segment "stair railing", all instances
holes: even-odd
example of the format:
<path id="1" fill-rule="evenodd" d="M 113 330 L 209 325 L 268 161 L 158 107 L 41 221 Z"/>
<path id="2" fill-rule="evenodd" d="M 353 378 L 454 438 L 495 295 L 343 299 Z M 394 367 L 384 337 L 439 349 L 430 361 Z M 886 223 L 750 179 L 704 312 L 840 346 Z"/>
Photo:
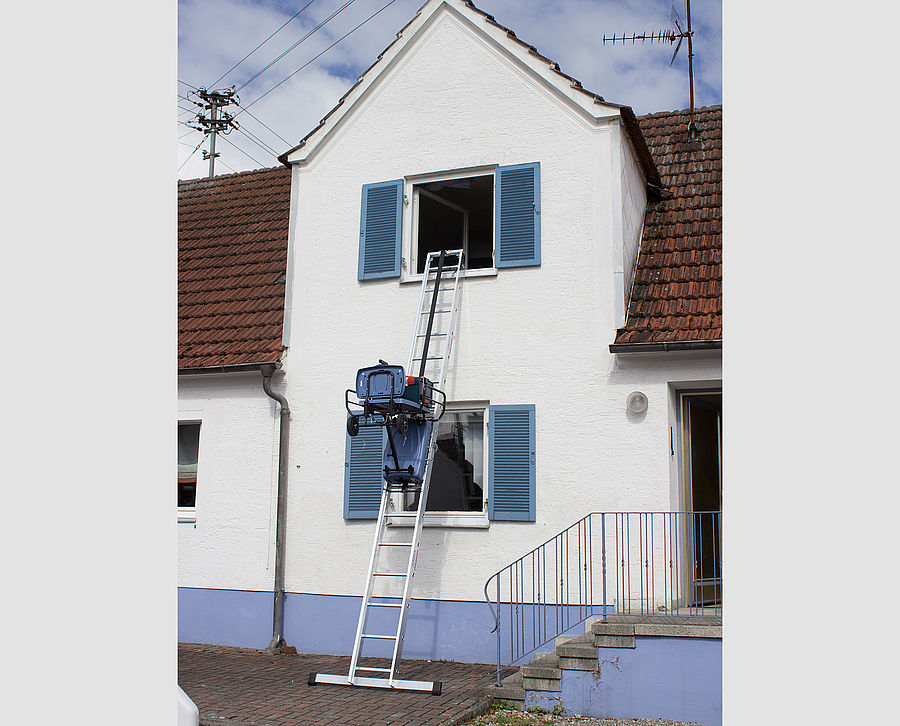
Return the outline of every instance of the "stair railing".
<path id="1" fill-rule="evenodd" d="M 562 635 L 569 634 L 590 617 L 598 616 L 606 623 L 609 616 L 651 618 L 699 618 L 722 617 L 721 555 L 721 511 L 702 512 L 592 512 L 489 577 L 484 586 L 484 595 L 493 617 L 496 636 L 497 684 L 503 665 L 513 665 Z"/>

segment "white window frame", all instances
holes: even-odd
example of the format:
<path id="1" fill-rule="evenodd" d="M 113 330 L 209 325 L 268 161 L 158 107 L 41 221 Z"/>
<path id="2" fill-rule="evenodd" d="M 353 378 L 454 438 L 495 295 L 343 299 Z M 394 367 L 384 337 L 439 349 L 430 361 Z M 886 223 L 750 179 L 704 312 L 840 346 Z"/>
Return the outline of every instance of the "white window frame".
<path id="1" fill-rule="evenodd" d="M 487 166 L 423 174 L 404 176 L 403 199 L 404 205 L 402 227 L 401 254 L 401 273 L 400 282 L 421 282 L 423 274 L 417 272 L 418 234 L 418 194 L 423 192 L 449 206 L 464 211 L 466 215 L 466 251 L 468 243 L 468 212 L 461 208 L 417 187 L 434 182 L 468 178 L 480 176 L 491 176 L 493 180 L 491 193 L 492 197 L 492 260 L 496 260 L 496 240 L 494 231 L 496 226 L 496 207 L 494 203 L 496 184 L 496 172 L 498 165 Z M 482 268 L 465 271 L 464 277 L 497 276 L 497 268 L 493 266 L 489 268 Z"/>
<path id="2" fill-rule="evenodd" d="M 202 419 L 199 412 L 179 412 L 177 423 L 178 426 L 185 424 L 199 424 L 200 428 L 198 436 L 198 453 L 197 474 L 195 488 L 195 505 L 192 507 L 177 507 L 177 519 L 178 523 L 192 524 L 197 522 L 196 495 L 199 488 L 200 474 L 200 453 L 202 445 L 203 430 L 204 428 Z"/>
<path id="3" fill-rule="evenodd" d="M 446 407 L 446 413 L 481 413 L 483 421 L 483 455 L 482 470 L 483 474 L 482 491 L 482 510 L 473 512 L 451 511 L 425 512 L 423 527 L 489 528 L 488 509 L 489 451 L 490 447 L 488 428 L 490 406 L 488 402 L 478 401 L 447 402 Z M 404 519 L 391 522 L 391 526 L 414 526 L 414 522 Z"/>

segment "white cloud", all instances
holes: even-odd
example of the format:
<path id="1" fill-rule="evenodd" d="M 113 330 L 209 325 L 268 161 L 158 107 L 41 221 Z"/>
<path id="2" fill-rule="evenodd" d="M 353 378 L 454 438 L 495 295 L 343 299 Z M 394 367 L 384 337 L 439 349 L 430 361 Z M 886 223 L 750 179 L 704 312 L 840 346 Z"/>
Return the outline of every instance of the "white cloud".
<path id="1" fill-rule="evenodd" d="M 667 44 L 603 45 L 603 35 L 665 30 L 671 27 L 669 0 L 476 0 L 476 6 L 515 32 L 517 36 L 560 64 L 561 69 L 609 101 L 629 105 L 639 114 L 689 106 L 686 41 L 672 67 L 668 67 L 673 48 Z M 387 0 L 357 0 L 239 93 L 242 105 L 254 104 L 237 118 L 243 129 L 279 154 L 292 147 L 319 122 L 416 12 L 425 0 L 397 0 L 372 20 L 256 103 L 258 98 L 386 4 Z M 196 86 L 211 84 L 309 1 L 302 0 L 179 0 L 178 79 Z M 694 36 L 695 102 L 697 106 L 721 103 L 721 0 L 694 0 L 691 7 Z M 342 6 L 348 0 L 315 0 L 304 12 L 215 86 L 240 85 Z M 240 132 L 234 132 L 216 149 L 222 153 L 215 171 L 219 173 L 277 165 L 276 157 Z M 209 170 L 201 155 L 206 143 L 188 159 L 202 135 L 179 124 L 179 179 L 205 176 Z M 679 1 L 678 11 L 686 28 L 683 2 Z M 178 94 L 185 94 L 189 88 L 179 83 Z M 179 122 L 192 116 L 179 111 Z M 181 108 L 194 108 L 180 99 Z"/>

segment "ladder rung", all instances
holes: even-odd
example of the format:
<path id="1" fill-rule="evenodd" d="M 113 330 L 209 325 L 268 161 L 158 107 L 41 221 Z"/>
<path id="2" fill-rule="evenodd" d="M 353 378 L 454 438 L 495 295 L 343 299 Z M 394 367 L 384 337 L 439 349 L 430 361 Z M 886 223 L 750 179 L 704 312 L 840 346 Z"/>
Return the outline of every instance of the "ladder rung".
<path id="1" fill-rule="evenodd" d="M 447 333 L 436 333 L 432 332 L 430 337 L 445 337 L 449 334 Z M 415 337 L 419 338 L 422 338 L 427 337 L 427 334 L 422 333 L 424 334 L 419 334 Z"/>
<path id="2" fill-rule="evenodd" d="M 366 634 L 361 634 L 360 638 L 377 639 L 385 639 L 396 640 L 397 636 L 395 635 Z"/>
<path id="3" fill-rule="evenodd" d="M 379 542 L 377 546 L 384 546 L 382 547 L 391 546 L 398 546 L 409 547 L 414 544 L 411 542 Z"/>
<path id="4" fill-rule="evenodd" d="M 384 516 L 388 517 L 392 517 L 413 518 L 419 515 L 415 512 L 401 512 L 397 513 L 388 513 Z"/>
<path id="5" fill-rule="evenodd" d="M 406 577 L 408 573 L 404 572 L 400 573 L 382 572 L 373 572 L 372 575 L 375 576 L 381 576 L 402 577 Z"/>
<path id="6" fill-rule="evenodd" d="M 425 359 L 428 360 L 443 360 L 444 356 L 429 356 Z M 415 361 L 420 361 L 423 359 L 420 357 L 416 357 L 411 360 Z"/>
<path id="7" fill-rule="evenodd" d="M 391 668 L 371 667 L 357 666 L 354 671 L 358 671 L 362 670 L 367 671 L 378 672 L 391 673 Z"/>
<path id="8" fill-rule="evenodd" d="M 388 603 L 374 603 L 370 602 L 367 607 L 379 607 L 398 608 L 402 608 L 402 604 Z"/>
<path id="9" fill-rule="evenodd" d="M 435 309 L 435 314 L 442 313 L 447 313 L 451 312 L 451 309 L 443 309 L 439 310 Z M 427 311 L 422 311 L 418 314 L 422 315 L 426 315 L 430 314 L 430 310 L 425 310 Z"/>

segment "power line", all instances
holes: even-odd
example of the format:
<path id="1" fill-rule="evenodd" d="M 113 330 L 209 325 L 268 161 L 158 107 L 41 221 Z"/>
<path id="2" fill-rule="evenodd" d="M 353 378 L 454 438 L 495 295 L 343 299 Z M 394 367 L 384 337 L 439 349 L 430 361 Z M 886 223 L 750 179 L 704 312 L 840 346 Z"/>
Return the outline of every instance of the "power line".
<path id="1" fill-rule="evenodd" d="M 181 170 L 194 154 L 199 149 L 203 142 L 204 142 L 205 138 L 203 138 L 196 146 L 191 153 L 179 167 L 177 171 L 180 172 Z"/>
<path id="2" fill-rule="evenodd" d="M 233 66 L 211 84 L 208 85 L 211 87 L 219 83 L 222 79 L 234 70 L 249 57 L 266 43 L 286 26 L 296 18 L 316 0 L 311 0 L 309 2 L 263 41 L 252 50 Z"/>
<path id="3" fill-rule="evenodd" d="M 260 162 L 245 151 L 223 136 L 222 140 L 227 142 L 230 145 L 239 151 L 259 165 L 261 167 L 266 167 L 266 164 Z"/>
<path id="4" fill-rule="evenodd" d="M 282 141 L 287 144 L 291 145 L 291 142 L 285 139 L 267 125 L 261 120 L 248 111 L 247 110 L 248 115 L 259 123 Z M 240 107 L 240 103 L 236 104 Z"/>
<path id="5" fill-rule="evenodd" d="M 220 159 L 219 162 L 221 164 L 233 172 L 237 172 L 236 171 L 233 167 L 230 166 Z"/>
<path id="6" fill-rule="evenodd" d="M 298 73 L 307 67 L 325 53 L 375 17 L 397 0 L 391 0 L 380 9 L 363 21 L 302 66 L 277 84 L 250 103 L 243 107 L 234 115 L 236 116 L 240 114 L 248 108 L 256 103 Z"/>
<path id="7" fill-rule="evenodd" d="M 242 134 L 252 141 L 258 146 L 268 153 L 277 158 L 278 153 L 263 141 L 242 127 L 237 127 L 238 132 Z"/>
<path id="8" fill-rule="evenodd" d="M 335 11 L 323 21 L 272 61 L 237 88 L 236 92 L 241 90 L 256 79 L 275 64 L 321 28 L 357 0 L 348 0 L 346 3 Z"/>
<path id="9" fill-rule="evenodd" d="M 195 91 L 199 90 L 198 88 L 194 86 L 179 79 L 177 83 L 181 83 Z"/>

